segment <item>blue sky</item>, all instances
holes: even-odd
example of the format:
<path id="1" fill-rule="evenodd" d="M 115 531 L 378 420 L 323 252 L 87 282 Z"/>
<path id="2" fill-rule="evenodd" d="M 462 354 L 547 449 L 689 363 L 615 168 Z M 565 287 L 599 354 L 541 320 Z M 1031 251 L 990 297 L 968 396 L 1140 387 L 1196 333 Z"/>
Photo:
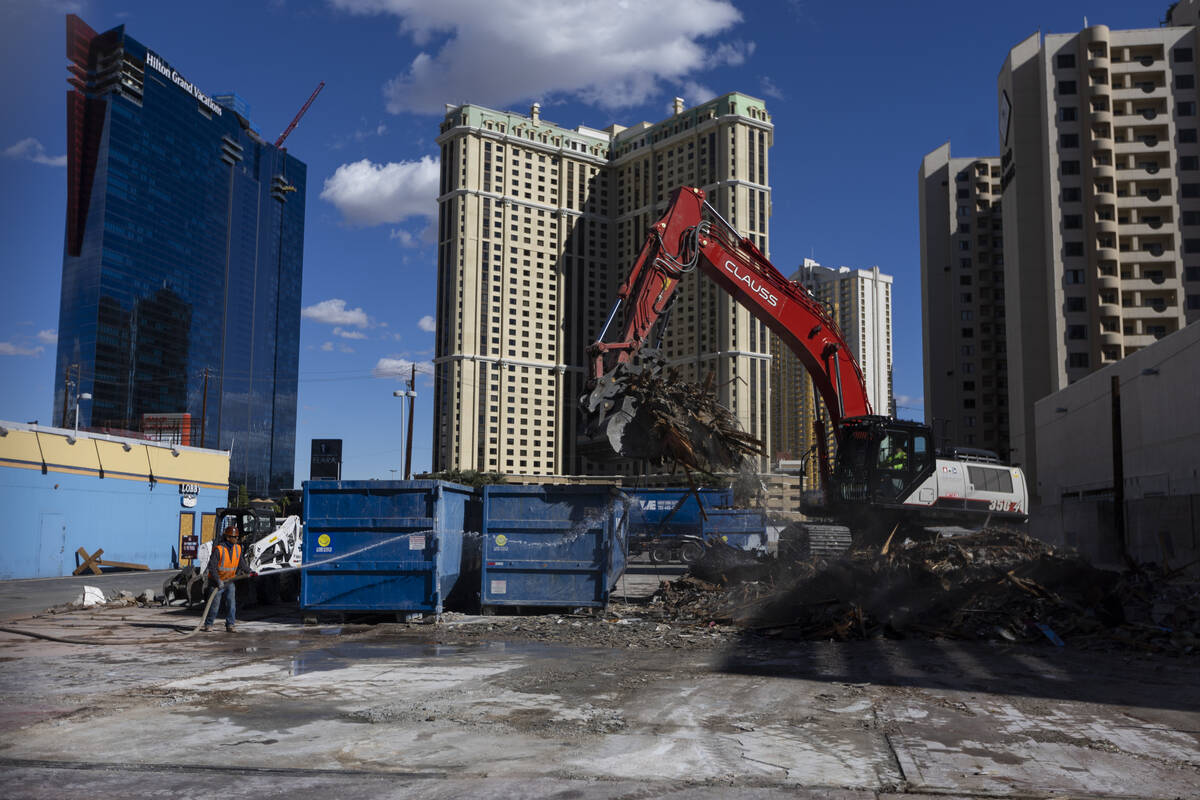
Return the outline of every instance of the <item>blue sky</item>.
<path id="1" fill-rule="evenodd" d="M 788 275 L 806 255 L 830 266 L 878 266 L 894 276 L 895 389 L 904 417 L 922 417 L 922 398 L 917 171 L 923 155 L 949 139 L 955 156 L 997 155 L 995 78 L 1009 49 L 1033 32 L 1074 32 L 1088 22 L 1118 28 L 1157 27 L 1169 4 L 1133 0 L 1013 0 L 1007 4 L 950 2 L 750 2 L 746 0 L 592 0 L 287 0 L 202 3 L 0 0 L 0 22 L 8 35 L 0 56 L 0 279 L 0 419 L 50 421 L 65 212 L 65 17 L 72 11 L 99 32 L 124 23 L 129 34 L 162 55 L 207 94 L 235 91 L 249 102 L 252 120 L 269 140 L 282 131 L 320 80 L 328 85 L 288 141 L 289 150 L 309 165 L 296 481 L 307 479 L 310 438 L 343 438 L 345 478 L 389 477 L 402 460 L 397 372 L 432 359 L 436 256 L 425 231 L 436 213 L 436 136 L 444 102 L 468 102 L 526 111 L 531 101 L 541 101 L 543 118 L 567 127 L 661 120 L 677 94 L 693 104 L 734 89 L 766 99 L 776 129 L 770 167 L 774 195 L 770 257 Z M 417 472 L 430 466 L 432 379 L 419 376 L 413 467 Z"/>

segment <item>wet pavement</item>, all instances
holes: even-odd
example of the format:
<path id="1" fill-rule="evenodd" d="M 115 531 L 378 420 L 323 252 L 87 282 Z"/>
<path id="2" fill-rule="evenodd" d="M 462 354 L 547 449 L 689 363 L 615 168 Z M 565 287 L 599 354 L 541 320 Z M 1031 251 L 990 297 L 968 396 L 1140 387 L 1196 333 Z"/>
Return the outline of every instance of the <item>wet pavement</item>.
<path id="1" fill-rule="evenodd" d="M 537 618 L 447 616 L 440 624 L 361 623 L 303 625 L 295 607 L 258 608 L 237 634 L 181 635 L 195 625 L 196 613 L 173 609 L 99 609 L 8 623 L 47 634 L 99 642 L 95 645 L 65 644 L 0 633 L 0 758 L 5 797 L 168 796 L 199 792 L 235 797 L 328 797 L 337 792 L 368 797 L 946 797 L 1065 797 L 1190 798 L 1200 796 L 1200 673 L 1196 660 L 940 641 L 780 643 L 734 631 L 650 625 L 637 620 L 635 605 L 595 616 L 558 614 Z"/>

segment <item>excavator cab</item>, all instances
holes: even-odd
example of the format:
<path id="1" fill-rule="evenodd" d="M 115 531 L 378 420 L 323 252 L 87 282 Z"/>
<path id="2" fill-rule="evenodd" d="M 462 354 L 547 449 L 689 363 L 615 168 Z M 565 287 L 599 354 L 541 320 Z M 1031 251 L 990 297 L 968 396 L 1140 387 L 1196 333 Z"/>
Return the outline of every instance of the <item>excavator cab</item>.
<path id="1" fill-rule="evenodd" d="M 900 504 L 928 474 L 934 465 L 930 430 L 924 425 L 875 416 L 844 419 L 840 427 L 839 445 L 833 475 L 832 497 L 836 503 L 847 503 L 879 505 Z"/>

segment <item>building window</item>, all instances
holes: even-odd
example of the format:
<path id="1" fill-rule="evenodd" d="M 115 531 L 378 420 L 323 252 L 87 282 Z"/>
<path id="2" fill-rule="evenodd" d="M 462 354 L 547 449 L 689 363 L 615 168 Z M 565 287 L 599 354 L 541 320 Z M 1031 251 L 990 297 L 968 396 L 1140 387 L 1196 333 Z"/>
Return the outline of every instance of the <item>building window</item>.
<path id="1" fill-rule="evenodd" d="M 1062 191 L 1062 198 L 1064 202 L 1077 202 L 1081 201 L 1081 189 L 1078 187 L 1064 187 Z"/>
<path id="2" fill-rule="evenodd" d="M 1068 107 L 1064 106 L 1059 108 L 1059 120 L 1065 122 L 1076 121 L 1077 117 L 1077 109 L 1074 107 Z"/>
<path id="3" fill-rule="evenodd" d="M 1200 184 L 1194 183 L 1185 183 L 1181 185 L 1181 196 L 1187 198 L 1195 198 L 1200 197 Z"/>
<path id="4" fill-rule="evenodd" d="M 1063 215 L 1063 225 L 1064 229 L 1082 229 L 1082 215 Z"/>
<path id="5" fill-rule="evenodd" d="M 1179 143 L 1197 143 L 1197 132 L 1195 129 L 1187 128 L 1185 129 L 1181 128 L 1178 132 L 1178 139 Z"/>
<path id="6" fill-rule="evenodd" d="M 1085 340 L 1087 336 L 1086 326 L 1082 325 L 1067 325 L 1067 336 L 1068 340 Z"/>
<path id="7" fill-rule="evenodd" d="M 1186 308 L 1189 310 L 1200 310 L 1200 294 L 1190 294 L 1186 296 Z"/>
<path id="8" fill-rule="evenodd" d="M 1066 297 L 1066 310 L 1069 312 L 1082 312 L 1086 311 L 1086 298 L 1082 297 Z"/>
<path id="9" fill-rule="evenodd" d="M 1193 52 L 1191 48 L 1180 47 L 1174 49 L 1173 53 L 1175 62 L 1178 63 L 1189 63 L 1193 61 Z"/>
<path id="10" fill-rule="evenodd" d="M 1175 89 L 1193 89 L 1195 85 L 1194 80 L 1194 76 L 1189 74 L 1180 74 L 1175 76 Z"/>
<path id="11" fill-rule="evenodd" d="M 1060 148 L 1067 149 L 1074 149 L 1079 147 L 1079 138 L 1078 134 L 1062 134 L 1060 137 Z"/>
<path id="12" fill-rule="evenodd" d="M 1200 253 L 1200 239 L 1192 238 L 1184 239 L 1184 253 Z M 1195 269 L 1194 267 L 1189 269 Z"/>
<path id="13" fill-rule="evenodd" d="M 1200 281 L 1200 266 L 1187 266 L 1185 269 L 1185 280 L 1190 281 Z"/>
<path id="14" fill-rule="evenodd" d="M 1080 162 L 1077 160 L 1065 160 L 1061 162 L 1061 175 L 1076 175 L 1080 174 Z"/>
<path id="15" fill-rule="evenodd" d="M 1068 368 L 1089 368 L 1089 357 L 1087 353 L 1068 353 Z"/>
<path id="16" fill-rule="evenodd" d="M 1188 171 L 1194 171 L 1200 169 L 1200 157 L 1194 156 L 1181 156 L 1179 159 L 1179 166 L 1181 170 Z"/>
<path id="17" fill-rule="evenodd" d="M 1076 256 L 1083 256 L 1083 244 L 1080 242 L 1064 242 L 1064 255 L 1069 257 Z"/>
<path id="18" fill-rule="evenodd" d="M 1076 89 L 1076 81 L 1069 81 L 1063 80 L 1058 82 L 1057 88 L 1059 95 L 1075 95 L 1077 90 Z"/>
<path id="19" fill-rule="evenodd" d="M 1058 69 L 1069 69 L 1075 67 L 1075 55 L 1070 53 L 1060 54 L 1056 57 L 1056 65 Z"/>
<path id="20" fill-rule="evenodd" d="M 1194 101 L 1185 101 L 1183 102 L 1179 102 L 1176 107 L 1177 111 L 1177 116 L 1195 116 L 1196 110 L 1196 105 Z"/>
<path id="21" fill-rule="evenodd" d="M 1070 285 L 1084 284 L 1084 271 L 1080 269 L 1069 269 L 1064 271 L 1064 283 Z"/>

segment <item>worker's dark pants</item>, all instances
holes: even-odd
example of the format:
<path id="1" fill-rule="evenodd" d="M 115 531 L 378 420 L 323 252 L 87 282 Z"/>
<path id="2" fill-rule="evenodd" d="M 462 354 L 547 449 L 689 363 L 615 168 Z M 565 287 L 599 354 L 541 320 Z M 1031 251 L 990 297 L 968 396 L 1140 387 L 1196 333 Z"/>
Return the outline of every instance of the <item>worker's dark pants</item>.
<path id="1" fill-rule="evenodd" d="M 228 611 L 225 619 L 227 627 L 235 625 L 236 609 L 236 584 L 232 581 L 226 581 L 222 588 L 215 590 L 215 595 L 205 621 L 205 625 L 212 625 L 218 614 L 223 598 L 226 602 Z"/>

